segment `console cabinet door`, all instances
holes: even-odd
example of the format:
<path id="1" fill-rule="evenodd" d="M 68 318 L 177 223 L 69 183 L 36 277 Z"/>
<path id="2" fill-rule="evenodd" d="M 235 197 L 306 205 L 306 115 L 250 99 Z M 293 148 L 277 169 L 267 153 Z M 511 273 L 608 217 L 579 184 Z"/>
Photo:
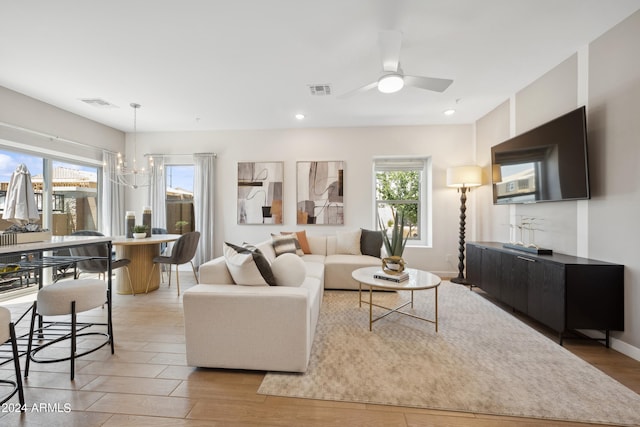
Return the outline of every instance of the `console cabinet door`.
<path id="1" fill-rule="evenodd" d="M 564 265 L 557 264 L 550 262 L 538 262 L 533 263 L 530 267 L 530 271 L 528 287 L 528 305 L 527 314 L 532 317 L 555 330 L 561 332 L 565 330 L 565 270 Z"/>
<path id="2" fill-rule="evenodd" d="M 474 286 L 480 287 L 481 280 L 482 274 L 482 253 L 484 252 L 482 248 L 472 244 L 466 244 L 466 281 Z"/>
<path id="3" fill-rule="evenodd" d="M 527 289 L 530 278 L 530 269 L 536 262 L 529 258 L 507 254 L 504 254 L 503 265 L 505 278 L 501 297 L 502 301 L 509 305 L 520 312 L 527 313 Z"/>
<path id="4" fill-rule="evenodd" d="M 467 260 L 466 269 L 467 273 L 466 277 L 467 281 L 474 286 L 479 287 L 493 296 L 500 298 L 501 292 L 501 254 L 495 251 L 487 250 L 484 248 L 473 245 L 467 245 Z"/>

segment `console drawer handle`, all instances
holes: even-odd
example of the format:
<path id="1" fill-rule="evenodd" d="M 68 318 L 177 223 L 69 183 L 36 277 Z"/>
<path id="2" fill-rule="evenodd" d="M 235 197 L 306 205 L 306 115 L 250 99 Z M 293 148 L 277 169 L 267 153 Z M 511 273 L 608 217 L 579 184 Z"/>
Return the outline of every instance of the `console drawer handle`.
<path id="1" fill-rule="evenodd" d="M 537 260 L 528 258 L 521 256 L 517 256 L 518 259 L 520 259 L 530 262 L 537 262 L 535 261 Z"/>

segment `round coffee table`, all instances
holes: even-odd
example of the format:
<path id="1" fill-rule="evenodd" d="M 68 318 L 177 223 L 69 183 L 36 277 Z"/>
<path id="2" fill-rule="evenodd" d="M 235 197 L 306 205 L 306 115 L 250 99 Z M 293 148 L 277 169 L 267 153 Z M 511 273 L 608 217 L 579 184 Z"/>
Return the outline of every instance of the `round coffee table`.
<path id="1" fill-rule="evenodd" d="M 369 329 L 372 330 L 373 323 L 387 316 L 392 313 L 397 313 L 432 323 L 434 323 L 436 332 L 438 332 L 438 288 L 441 282 L 441 278 L 433 273 L 410 268 L 404 269 L 409 275 L 409 279 L 401 282 L 397 282 L 375 278 L 374 274 L 383 272 L 380 267 L 367 267 L 357 269 L 352 272 L 352 276 L 359 284 L 359 307 L 361 307 L 363 302 L 369 305 Z M 435 289 L 435 315 L 434 319 L 428 319 L 400 310 L 409 304 L 413 309 L 414 299 L 413 291 Z M 383 290 L 406 291 L 411 291 L 411 299 L 397 307 L 391 308 L 376 304 L 372 300 L 374 288 Z M 373 316 L 373 306 L 387 310 L 384 314 L 374 319 Z M 362 299 L 362 285 L 369 286 L 369 300 L 367 301 Z"/>

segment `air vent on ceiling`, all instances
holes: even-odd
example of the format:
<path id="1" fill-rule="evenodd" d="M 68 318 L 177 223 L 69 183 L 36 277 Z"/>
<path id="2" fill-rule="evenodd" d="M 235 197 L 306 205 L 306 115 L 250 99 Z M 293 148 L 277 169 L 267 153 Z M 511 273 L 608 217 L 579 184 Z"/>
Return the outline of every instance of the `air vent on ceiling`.
<path id="1" fill-rule="evenodd" d="M 331 93 L 331 87 L 327 84 L 317 84 L 315 85 L 308 85 L 311 95 L 316 96 L 321 96 L 330 95 Z"/>
<path id="2" fill-rule="evenodd" d="M 92 106 L 99 108 L 117 108 L 119 107 L 115 105 L 110 103 L 109 102 L 99 98 L 84 98 L 86 99 L 81 99 L 81 101 Z"/>

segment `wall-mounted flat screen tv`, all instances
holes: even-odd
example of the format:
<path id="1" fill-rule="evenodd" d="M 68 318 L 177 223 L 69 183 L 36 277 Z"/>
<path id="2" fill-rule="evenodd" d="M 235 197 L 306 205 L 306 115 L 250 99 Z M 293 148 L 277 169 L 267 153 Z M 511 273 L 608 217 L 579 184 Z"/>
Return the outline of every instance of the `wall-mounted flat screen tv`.
<path id="1" fill-rule="evenodd" d="M 585 106 L 583 106 L 551 121 L 492 147 L 491 151 L 493 179 L 493 194 L 494 204 L 512 204 L 585 199 L 590 199 Z"/>

